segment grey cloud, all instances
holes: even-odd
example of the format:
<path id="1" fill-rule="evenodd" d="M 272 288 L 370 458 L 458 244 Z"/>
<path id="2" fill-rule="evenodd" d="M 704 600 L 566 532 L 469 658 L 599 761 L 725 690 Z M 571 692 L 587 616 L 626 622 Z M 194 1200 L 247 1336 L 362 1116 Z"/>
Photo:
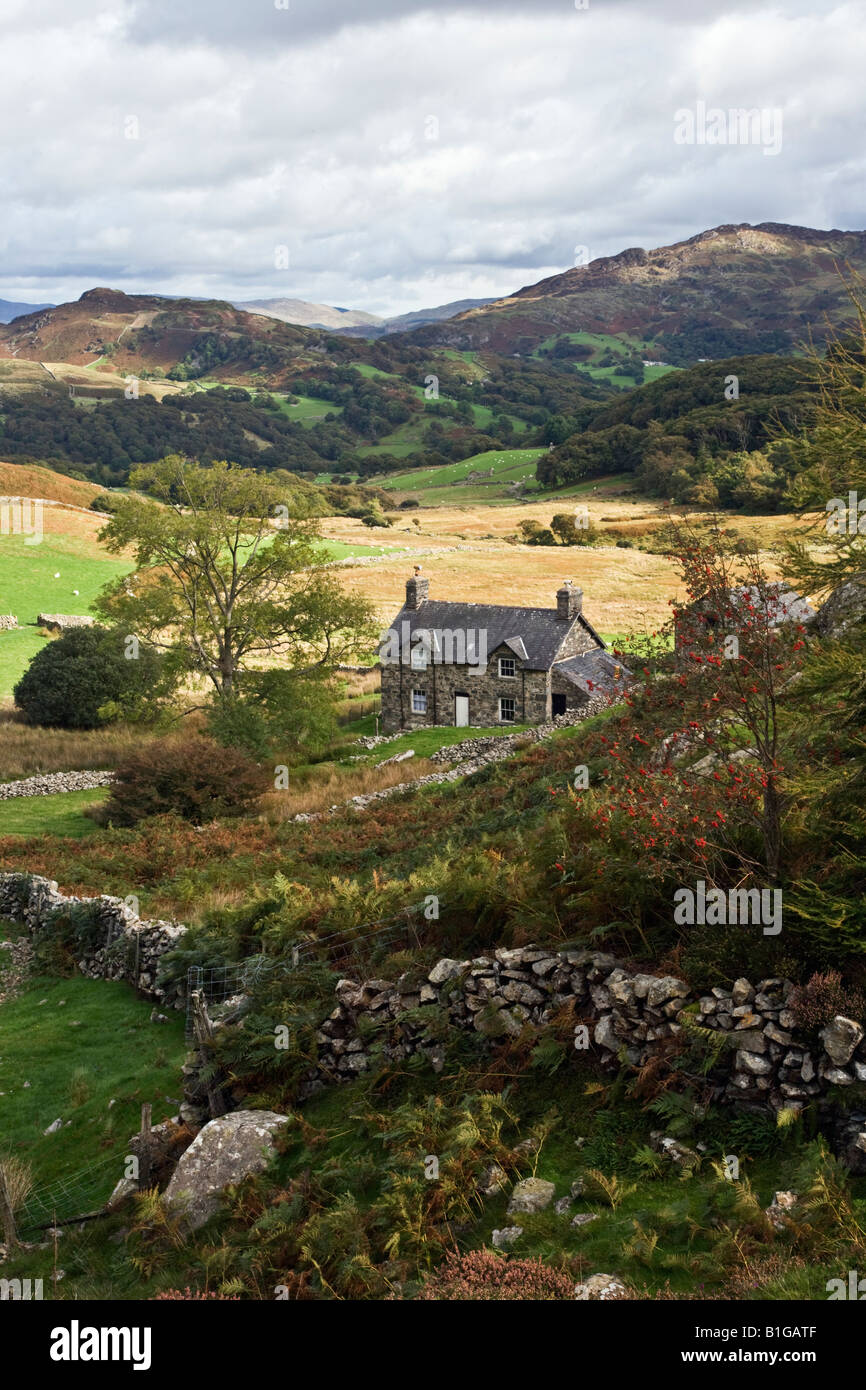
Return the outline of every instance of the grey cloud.
<path id="1" fill-rule="evenodd" d="M 569 0 L 425 6 L 386 0 L 354 5 L 293 0 L 290 12 L 276 12 L 271 1 L 144 0 L 132 9 L 122 0 L 3 1 L 4 83 L 0 85 L 0 297 L 37 300 L 73 297 L 97 281 L 128 289 L 242 298 L 283 295 L 390 313 L 460 298 L 504 294 L 572 264 L 577 245 L 594 256 L 676 240 L 718 223 L 771 220 L 821 226 L 866 224 L 861 143 L 866 16 L 836 0 L 776 8 L 702 8 L 696 20 L 679 1 L 590 0 L 590 12 L 577 13 Z M 778 158 L 764 158 L 759 148 L 680 147 L 673 142 L 674 111 L 699 99 L 723 106 L 778 105 L 784 110 L 784 144 Z M 305 41 L 279 44 L 266 38 L 274 23 L 294 25 Z M 274 250 L 289 246 L 290 269 L 275 269 Z M 125 138 L 129 117 L 138 121 L 138 139 Z M 350 30 L 342 23 L 353 14 L 366 22 Z"/>
<path id="2" fill-rule="evenodd" d="M 420 14 L 429 14 L 445 25 L 451 16 L 465 14 L 484 18 L 490 23 L 512 16 L 530 20 L 534 15 L 586 20 L 630 8 L 650 9 L 647 0 L 588 0 L 585 9 L 573 0 L 181 0 L 135 0 L 128 31 L 135 42 L 159 44 L 181 39 L 219 46 L 289 45 L 332 35 L 348 27 L 383 25 Z M 703 7 L 695 0 L 652 0 L 651 7 L 658 21 L 702 26 L 718 21 L 719 12 L 712 7 Z M 732 14 L 755 8 L 755 0 L 727 0 L 725 11 Z M 813 0 L 787 0 L 787 11 L 809 13 Z"/>

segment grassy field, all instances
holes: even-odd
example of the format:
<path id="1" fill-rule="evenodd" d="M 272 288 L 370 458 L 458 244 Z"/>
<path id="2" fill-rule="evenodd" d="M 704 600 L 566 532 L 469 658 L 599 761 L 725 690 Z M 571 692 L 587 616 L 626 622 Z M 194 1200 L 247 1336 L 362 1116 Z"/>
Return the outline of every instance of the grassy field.
<path id="1" fill-rule="evenodd" d="M 430 598 L 550 608 L 563 579 L 570 578 L 584 590 L 584 612 L 599 632 L 637 635 L 657 630 L 669 617 L 669 601 L 680 591 L 676 566 L 660 552 L 659 533 L 669 520 L 669 508 L 631 493 L 615 479 L 598 479 L 563 493 L 549 494 L 543 499 L 491 506 L 467 496 L 468 489 L 453 487 L 439 506 L 435 490 L 417 491 L 422 507 L 412 515 L 420 525 L 400 538 L 407 548 L 428 551 L 418 559 L 431 583 Z M 396 554 L 373 566 L 347 571 L 340 582 L 367 595 L 375 605 L 378 616 L 386 627 L 401 606 L 411 566 L 407 555 Z M 520 522 L 531 519 L 547 527 L 553 514 L 568 510 L 567 497 L 581 500 L 599 534 L 600 543 L 591 547 L 530 547 L 516 541 Z M 731 517 L 730 524 L 741 536 L 757 538 L 772 576 L 779 574 L 773 548 L 797 526 L 791 515 Z M 350 543 L 364 532 L 359 522 L 349 518 L 329 518 L 324 527 L 329 538 Z"/>
<path id="2" fill-rule="evenodd" d="M 321 548 L 322 562 L 383 555 L 400 548 L 398 545 L 387 546 L 383 545 L 333 541 L 328 540 Z"/>
<path id="3" fill-rule="evenodd" d="M 35 627 L 24 627 L 35 623 L 39 612 L 85 614 L 104 585 L 133 568 L 129 562 L 111 557 L 97 545 L 96 532 L 101 524 L 100 519 L 67 512 L 46 510 L 44 535 L 40 544 L 29 544 L 29 536 L 0 535 L 0 612 L 15 614 L 23 631 L 0 632 L 0 699 L 8 697 L 30 658 L 44 641 Z M 63 525 L 66 530 L 51 529 Z"/>
<path id="4" fill-rule="evenodd" d="M 182 1014 L 172 1013 L 167 1024 L 150 1023 L 151 1003 L 140 1000 L 126 983 L 73 978 L 41 978 L 32 979 L 18 996 L 0 1005 L 3 1043 L 0 1055 L 0 1089 L 3 1111 L 2 1148 L 30 1163 L 36 1186 L 74 1176 L 114 1154 L 118 1163 L 107 1165 L 101 1195 L 103 1201 L 122 1174 L 122 1156 L 127 1153 L 129 1137 L 139 1129 L 141 1103 L 152 1102 L 154 1124 L 176 1113 L 181 1095 L 180 1068 L 184 1055 Z M 43 1133 L 59 1117 L 64 1126 L 52 1135 Z"/>
<path id="5" fill-rule="evenodd" d="M 551 336 L 539 345 L 531 355 L 540 359 L 543 350 L 552 348 L 558 337 L 566 337 L 570 342 L 590 348 L 593 354 L 584 361 L 577 361 L 575 365 L 595 379 L 607 381 L 631 390 L 635 383 L 631 377 L 620 376 L 615 366 L 605 367 L 598 365 L 601 358 L 609 352 L 623 359 L 634 350 L 645 360 L 659 360 L 659 350 L 652 344 L 627 334 L 614 335 L 583 332 L 569 332 L 564 334 Z M 668 364 L 644 368 L 644 382 L 648 383 L 678 369 Z"/>
<path id="6" fill-rule="evenodd" d="M 306 426 L 311 426 L 324 420 L 330 413 L 338 417 L 344 412 L 342 406 L 320 398 L 305 396 L 297 396 L 296 403 L 291 402 L 283 396 L 274 396 L 280 406 L 281 411 L 289 418 Z"/>
<path id="7" fill-rule="evenodd" d="M 11 710 L 0 710 L 0 782 L 9 782 L 48 772 L 115 768 L 122 759 L 157 735 L 140 725 L 115 724 L 96 730 L 69 730 L 29 725 L 13 717 Z"/>
<path id="8" fill-rule="evenodd" d="M 0 836 L 17 835 L 28 837 L 39 835 L 58 835 L 66 837 L 81 838 L 96 832 L 96 823 L 82 814 L 84 809 L 105 799 L 107 789 L 94 789 L 31 797 L 16 797 L 0 802 Z"/>
<path id="9" fill-rule="evenodd" d="M 525 479 L 530 485 L 535 483 L 535 463 L 544 451 L 541 447 L 529 449 L 518 449 L 489 451 L 458 462 L 434 468 L 414 470 L 403 474 L 391 474 L 375 480 L 379 486 L 390 491 L 426 493 L 431 490 L 450 488 L 465 481 L 471 473 L 492 471 L 489 483 L 477 485 L 481 487 L 492 487 Z"/>
<path id="10" fill-rule="evenodd" d="M 102 490 L 96 485 L 60 474 L 52 470 L 34 465 L 23 465 L 0 462 L 0 497 L 6 496 L 40 498 L 64 504 L 88 508 L 92 500 Z"/>

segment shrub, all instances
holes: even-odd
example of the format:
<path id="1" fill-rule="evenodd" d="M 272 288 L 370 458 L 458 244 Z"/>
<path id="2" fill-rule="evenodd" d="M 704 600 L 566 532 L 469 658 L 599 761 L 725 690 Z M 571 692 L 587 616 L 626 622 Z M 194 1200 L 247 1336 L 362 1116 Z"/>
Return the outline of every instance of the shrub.
<path id="1" fill-rule="evenodd" d="M 139 717 L 159 686 L 161 659 L 153 649 L 139 643 L 136 658 L 127 658 L 128 638 L 122 631 L 95 626 L 70 629 L 56 640 L 48 643 L 36 653 L 14 690 L 14 699 L 30 723 L 72 729 L 92 729 L 116 719 Z"/>
<path id="2" fill-rule="evenodd" d="M 825 1026 L 838 1014 L 860 1021 L 866 1012 L 866 1001 L 861 991 L 843 984 L 841 974 L 837 971 L 830 971 L 825 974 L 814 973 L 805 986 L 797 987 L 791 994 L 787 1002 L 800 1027 L 813 1031 Z"/>
<path id="3" fill-rule="evenodd" d="M 94 497 L 90 504 L 90 509 L 102 513 L 112 514 L 116 511 L 119 504 L 119 500 L 111 494 L 103 492 Z"/>
<path id="4" fill-rule="evenodd" d="M 271 784 L 270 774 L 240 750 L 226 747 L 206 737 L 195 735 L 161 740 L 129 758 L 118 767 L 110 798 L 99 808 L 98 819 L 118 825 L 129 826 L 149 817 L 164 814 L 174 814 L 198 825 L 218 818 L 238 816 L 250 810 Z"/>
<path id="5" fill-rule="evenodd" d="M 517 1259 L 504 1257 L 487 1248 L 460 1255 L 449 1253 L 443 1265 L 427 1278 L 418 1295 L 419 1300 L 452 1301 L 501 1301 L 510 1300 L 533 1301 L 574 1300 L 574 1278 L 564 1271 L 555 1269 L 536 1258 Z"/>
<path id="6" fill-rule="evenodd" d="M 266 716 L 262 706 L 239 700 L 215 700 L 209 706 L 206 720 L 208 733 L 218 742 L 226 747 L 241 749 L 258 761 L 270 753 L 270 738 Z"/>

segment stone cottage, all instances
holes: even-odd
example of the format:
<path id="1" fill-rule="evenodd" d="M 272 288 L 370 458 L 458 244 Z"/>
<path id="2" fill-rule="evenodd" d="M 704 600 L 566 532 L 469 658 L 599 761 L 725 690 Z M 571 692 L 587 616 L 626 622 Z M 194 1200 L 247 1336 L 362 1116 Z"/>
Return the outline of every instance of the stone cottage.
<path id="1" fill-rule="evenodd" d="M 556 594 L 556 606 L 548 609 L 429 600 L 429 580 L 417 573 L 406 584 L 406 602 L 383 637 L 379 651 L 382 668 L 382 730 L 387 733 L 426 726 L 490 727 L 502 724 L 536 724 L 581 708 L 597 689 L 616 690 L 627 677 L 582 612 L 582 592 L 567 581 Z"/>

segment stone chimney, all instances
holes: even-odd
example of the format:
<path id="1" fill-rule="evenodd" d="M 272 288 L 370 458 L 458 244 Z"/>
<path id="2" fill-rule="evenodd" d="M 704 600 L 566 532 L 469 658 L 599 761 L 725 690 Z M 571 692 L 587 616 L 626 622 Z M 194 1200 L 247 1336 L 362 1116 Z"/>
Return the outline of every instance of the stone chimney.
<path id="1" fill-rule="evenodd" d="M 429 578 L 421 576 L 420 566 L 415 566 L 414 576 L 408 580 L 406 586 L 406 597 L 405 608 L 412 610 L 417 610 L 427 601 L 429 594 Z"/>
<path id="2" fill-rule="evenodd" d="M 563 585 L 557 592 L 557 616 L 559 620 L 572 621 L 582 612 L 582 590 L 575 588 L 572 581 L 565 581 Z"/>

